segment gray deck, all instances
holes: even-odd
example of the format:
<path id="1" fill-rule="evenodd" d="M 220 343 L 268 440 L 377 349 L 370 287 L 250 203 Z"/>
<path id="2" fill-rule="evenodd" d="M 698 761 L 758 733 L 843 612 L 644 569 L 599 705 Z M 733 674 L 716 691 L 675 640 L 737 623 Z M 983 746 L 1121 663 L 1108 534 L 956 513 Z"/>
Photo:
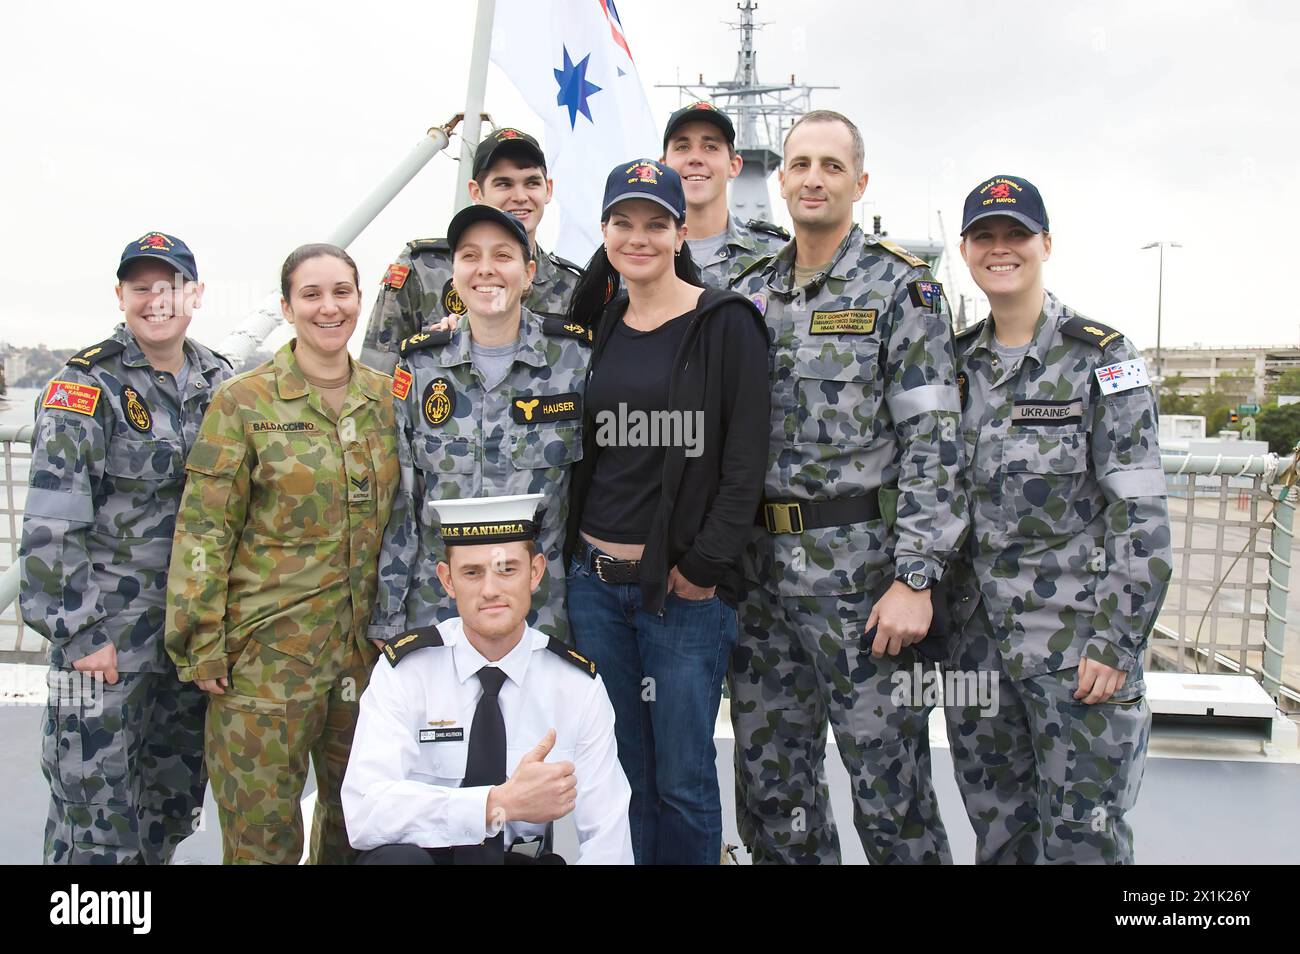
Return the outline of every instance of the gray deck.
<path id="1" fill-rule="evenodd" d="M 1152 751 L 1138 805 L 1130 817 L 1136 830 L 1138 862 L 1149 864 L 1293 864 L 1300 855 L 1300 825 L 1295 825 L 1295 802 L 1300 789 L 1300 764 L 1282 761 L 1255 761 L 1163 756 Z M 0 864 L 39 864 L 48 790 L 39 768 L 39 735 L 42 706 L 0 706 L 0 793 L 3 817 L 0 821 Z M 957 863 L 970 864 L 974 856 L 974 837 L 961 805 L 947 749 L 934 749 L 934 768 L 942 812 Z M 826 759 L 845 863 L 866 863 L 852 827 L 847 777 L 832 745 Z M 220 860 L 220 844 L 209 792 L 207 829 L 196 833 L 179 848 L 178 862 L 216 865 Z M 723 797 L 725 839 L 738 844 L 732 802 L 731 739 L 718 739 L 718 761 Z M 562 821 L 557 828 L 557 847 L 572 860 L 575 854 L 572 827 Z"/>

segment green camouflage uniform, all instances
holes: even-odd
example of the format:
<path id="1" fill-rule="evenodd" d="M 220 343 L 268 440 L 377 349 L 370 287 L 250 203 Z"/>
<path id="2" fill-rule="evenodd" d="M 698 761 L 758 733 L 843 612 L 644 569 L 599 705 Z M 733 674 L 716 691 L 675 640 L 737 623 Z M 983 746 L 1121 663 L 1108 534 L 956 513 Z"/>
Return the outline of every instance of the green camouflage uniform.
<path id="1" fill-rule="evenodd" d="M 184 462 L 216 387 L 232 373 L 224 358 L 188 339 L 183 347 L 190 371 L 183 395 L 171 373 L 155 372 L 126 326 L 119 325 L 111 338 L 74 356 L 47 389 L 37 410 L 30 481 L 22 532 L 20 609 L 25 622 L 50 641 L 50 694 L 44 726 L 42 766 L 53 793 L 43 849 L 47 863 L 166 863 L 197 822 L 206 782 L 202 756 L 205 695 L 179 681 L 163 646 L 165 590 L 175 519 L 184 481 Z M 73 673 L 73 663 L 110 644 L 116 646 L 119 681 L 112 685 Z"/>
<path id="2" fill-rule="evenodd" d="M 708 262 L 695 261 L 704 284 L 710 287 L 727 288 L 737 276 L 763 259 L 776 254 L 789 240 L 789 234 L 778 226 L 758 220 L 751 220 L 743 225 L 728 214 L 726 236 L 722 245 Z"/>
<path id="3" fill-rule="evenodd" d="M 230 678 L 225 693 L 210 696 L 205 754 L 219 811 L 225 862 L 296 864 L 301 856 L 303 835 L 299 804 L 311 756 L 318 784 L 310 852 L 312 863 L 339 863 L 352 859 L 341 812 L 340 789 L 363 690 L 377 652 L 364 634 L 376 586 L 379 545 L 397 487 L 398 465 L 389 379 L 356 363 L 340 414 L 335 414 L 302 375 L 289 343 L 263 366 L 233 379 L 218 392 L 186 466 L 189 475 L 178 517 L 167 604 L 167 647 L 183 680 Z"/>
<path id="4" fill-rule="evenodd" d="M 435 565 L 446 557 L 433 500 L 546 493 L 537 543 L 549 566 L 533 599 L 527 625 L 569 642 L 562 549 L 569 503 L 570 467 L 582 457 L 582 404 L 590 347 L 586 330 L 566 328 L 559 319 L 540 319 L 525 309 L 514 363 L 504 381 L 488 392 L 472 362 L 469 320 L 452 332 L 423 333 L 403 343 L 394 382 L 402 480 L 393 516 L 384 535 L 379 590 L 368 635 L 387 640 L 410 629 L 458 617 L 456 606 L 436 576 Z M 445 404 L 432 396 L 438 384 Z"/>
<path id="5" fill-rule="evenodd" d="M 963 422 L 973 526 L 966 547 L 954 566 L 959 580 L 953 609 L 966 626 L 950 660 L 956 670 L 999 672 L 997 713 L 983 716 L 978 707 L 946 707 L 956 773 L 977 838 L 979 862 L 1132 862 L 1132 832 L 1123 815 L 1135 803 L 1143 773 L 1151 714 L 1144 698 L 1143 651 L 1171 578 L 1171 549 L 1165 482 L 1161 467 L 1154 396 L 1149 386 L 1104 392 L 1094 372 L 1139 356 L 1120 334 L 1073 312 L 1048 294 L 1027 354 L 1009 361 L 997 355 L 992 322 L 983 322 L 960 335 L 957 347 L 965 402 Z M 1082 657 L 1124 670 L 1128 679 L 1108 702 L 1089 706 L 1072 698 Z"/>
<path id="6" fill-rule="evenodd" d="M 399 343 L 423 329 L 429 329 L 450 313 L 464 316 L 464 305 L 452 287 L 452 252 L 446 239 L 419 239 L 409 243 L 386 273 L 365 334 L 361 362 L 390 374 L 397 363 Z M 522 304 L 541 317 L 563 317 L 582 273 L 582 268 L 536 246 L 533 256 L 537 266 L 530 293 Z"/>
<path id="7" fill-rule="evenodd" d="M 870 242 L 854 225 L 826 269 L 802 289 L 793 285 L 795 242 L 733 285 L 764 310 L 772 344 L 772 430 L 764 498 L 821 501 L 874 495 L 879 487 L 897 494 L 896 518 L 775 534 L 759 529 L 744 563 L 751 592 L 740 607 L 740 633 L 730 678 L 736 761 L 738 827 L 756 862 L 836 863 L 841 856 L 822 766 L 828 718 L 852 782 L 857 832 L 871 862 L 947 862 L 951 857 L 931 781 L 926 708 L 892 705 L 893 673 L 912 667 L 913 651 L 873 660 L 864 628 L 872 607 L 900 573 L 921 572 L 935 580 L 964 530 L 966 505 L 959 484 L 958 402 L 950 326 L 941 290 L 920 261 L 899 248 Z"/>

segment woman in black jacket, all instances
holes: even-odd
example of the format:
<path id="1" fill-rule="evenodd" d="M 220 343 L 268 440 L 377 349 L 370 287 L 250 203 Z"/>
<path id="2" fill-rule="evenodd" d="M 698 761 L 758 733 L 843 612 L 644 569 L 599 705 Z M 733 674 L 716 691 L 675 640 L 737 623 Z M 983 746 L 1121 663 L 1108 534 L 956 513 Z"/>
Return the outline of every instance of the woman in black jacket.
<path id="1" fill-rule="evenodd" d="M 573 473 L 566 553 L 570 556 L 568 612 L 578 650 L 598 664 L 614 706 L 619 757 L 632 788 L 630 816 L 634 852 L 638 864 L 717 864 L 721 853 L 721 814 L 713 737 L 723 678 L 736 637 L 736 599 L 741 595 L 740 554 L 750 537 L 762 488 L 771 425 L 766 331 L 758 309 L 737 293 L 702 288 L 685 242 L 685 203 L 678 173 L 651 159 L 616 166 L 608 178 L 603 208 L 604 245 L 593 258 L 571 304 L 570 318 L 595 331 L 585 399 L 584 454 Z"/>

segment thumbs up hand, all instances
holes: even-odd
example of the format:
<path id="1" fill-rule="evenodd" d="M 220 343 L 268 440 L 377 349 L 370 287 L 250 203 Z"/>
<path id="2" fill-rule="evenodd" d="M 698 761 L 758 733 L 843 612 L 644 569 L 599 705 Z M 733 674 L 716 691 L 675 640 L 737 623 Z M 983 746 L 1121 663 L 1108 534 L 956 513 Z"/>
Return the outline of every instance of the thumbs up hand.
<path id="1" fill-rule="evenodd" d="M 511 777 L 504 784 L 491 788 L 487 803 L 487 821 L 490 826 L 499 827 L 508 821 L 521 821 L 540 824 L 549 822 L 571 813 L 576 803 L 576 778 L 573 764 L 567 761 L 551 763 L 545 761 L 556 743 L 556 732 L 552 728 L 533 749 L 524 754 Z"/>

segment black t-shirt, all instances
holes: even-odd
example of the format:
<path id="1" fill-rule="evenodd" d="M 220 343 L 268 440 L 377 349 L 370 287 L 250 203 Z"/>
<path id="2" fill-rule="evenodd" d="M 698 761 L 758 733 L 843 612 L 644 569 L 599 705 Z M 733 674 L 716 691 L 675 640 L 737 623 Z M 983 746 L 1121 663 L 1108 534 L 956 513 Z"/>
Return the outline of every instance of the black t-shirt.
<path id="1" fill-rule="evenodd" d="M 651 331 L 636 331 L 621 321 L 613 330 L 584 393 L 589 416 L 584 426 L 595 429 L 597 452 L 592 481 L 584 503 L 581 530 L 598 539 L 616 543 L 645 544 L 661 494 L 662 475 L 667 442 L 681 439 L 684 422 L 675 421 L 667 414 L 670 383 L 674 362 L 695 311 L 673 318 Z"/>

